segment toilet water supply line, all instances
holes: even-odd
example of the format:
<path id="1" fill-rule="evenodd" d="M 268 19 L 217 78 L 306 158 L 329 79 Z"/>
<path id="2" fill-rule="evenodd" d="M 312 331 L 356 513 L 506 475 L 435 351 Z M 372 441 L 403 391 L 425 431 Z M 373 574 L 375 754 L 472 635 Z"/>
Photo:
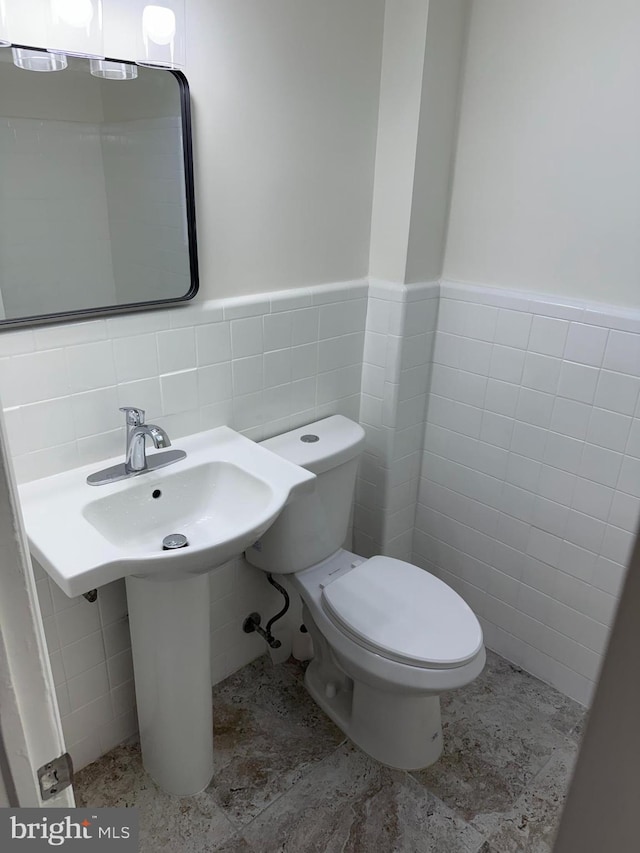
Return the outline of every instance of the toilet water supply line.
<path id="1" fill-rule="evenodd" d="M 273 636 L 271 629 L 275 622 L 282 618 L 288 610 L 290 605 L 290 598 L 285 588 L 275 581 L 270 572 L 266 577 L 270 584 L 281 593 L 285 601 L 283 608 L 273 617 L 267 623 L 264 629 L 261 626 L 261 617 L 259 613 L 255 612 L 250 614 L 245 620 L 243 624 L 243 629 L 245 633 L 257 632 L 273 650 L 281 647 L 281 641 Z"/>

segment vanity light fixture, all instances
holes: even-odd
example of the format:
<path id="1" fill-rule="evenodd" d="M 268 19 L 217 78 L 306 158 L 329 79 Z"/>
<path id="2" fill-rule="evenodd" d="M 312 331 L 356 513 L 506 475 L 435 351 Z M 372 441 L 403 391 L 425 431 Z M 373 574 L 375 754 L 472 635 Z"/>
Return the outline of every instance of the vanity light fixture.
<path id="1" fill-rule="evenodd" d="M 14 47 L 12 48 L 13 60 L 15 66 L 21 69 L 40 72 L 52 72 L 64 70 L 67 66 L 67 56 L 61 53 L 51 53 L 45 50 L 40 50 Z"/>
<path id="2" fill-rule="evenodd" d="M 103 0 L 49 0 L 49 11 L 47 23 L 47 47 L 50 52 L 104 59 L 103 36 Z"/>
<path id="3" fill-rule="evenodd" d="M 182 69 L 185 63 L 185 0 L 69 0 L 0 0 L 0 46 L 33 44 L 39 46 L 37 51 L 17 47 L 13 62 L 22 69 L 47 71 L 60 70 L 66 66 L 66 58 L 47 61 L 40 51 L 40 46 L 54 56 L 76 56 L 103 62 L 91 64 L 91 74 L 109 79 L 127 80 L 135 78 L 134 64 L 167 69 Z M 128 62 L 106 61 L 105 56 L 125 57 Z"/>
<path id="4" fill-rule="evenodd" d="M 105 60 L 94 59 L 90 59 L 90 72 L 93 76 L 110 80 L 123 81 L 136 79 L 138 75 L 138 70 L 135 64 Z"/>
<path id="5" fill-rule="evenodd" d="M 137 0 L 139 8 L 139 27 L 136 48 L 135 58 L 139 65 L 172 69 L 178 69 L 184 66 L 185 48 L 185 7 L 184 0 L 162 0 L 156 3 L 149 3 L 144 0 Z"/>

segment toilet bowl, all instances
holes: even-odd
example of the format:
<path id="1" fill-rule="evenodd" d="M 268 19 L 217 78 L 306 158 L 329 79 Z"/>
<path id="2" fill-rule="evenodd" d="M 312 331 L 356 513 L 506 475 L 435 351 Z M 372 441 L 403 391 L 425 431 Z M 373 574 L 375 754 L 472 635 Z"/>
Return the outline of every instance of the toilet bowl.
<path id="1" fill-rule="evenodd" d="M 443 748 L 439 693 L 466 686 L 480 674 L 486 661 L 482 632 L 478 619 L 460 596 L 438 578 L 410 563 L 382 556 L 365 559 L 340 547 L 346 536 L 358 462 L 364 440 L 363 428 L 343 416 L 333 416 L 263 442 L 263 446 L 317 474 L 315 492 L 289 504 L 266 534 L 245 553 L 250 563 L 271 573 L 286 576 L 303 600 L 303 619 L 313 639 L 315 654 L 305 673 L 305 686 L 317 703 L 357 746 L 386 765 L 406 770 L 424 768 L 437 760 Z"/>

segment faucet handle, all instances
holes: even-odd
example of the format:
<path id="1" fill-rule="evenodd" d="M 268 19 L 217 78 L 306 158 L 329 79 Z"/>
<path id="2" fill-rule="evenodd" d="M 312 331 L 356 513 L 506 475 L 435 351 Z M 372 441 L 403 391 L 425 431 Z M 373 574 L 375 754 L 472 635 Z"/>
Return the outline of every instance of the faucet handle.
<path id="1" fill-rule="evenodd" d="M 135 407 L 124 406 L 126 407 L 120 407 L 120 411 L 125 413 L 127 426 L 135 427 L 145 423 L 145 411 Z"/>

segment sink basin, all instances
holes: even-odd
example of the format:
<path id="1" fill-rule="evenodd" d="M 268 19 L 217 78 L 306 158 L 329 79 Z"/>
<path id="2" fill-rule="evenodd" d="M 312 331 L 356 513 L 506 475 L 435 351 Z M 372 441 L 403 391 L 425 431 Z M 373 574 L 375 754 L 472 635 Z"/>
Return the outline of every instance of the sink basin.
<path id="1" fill-rule="evenodd" d="M 76 596 L 112 581 L 130 576 L 167 580 L 204 573 L 238 555 L 265 532 L 291 497 L 313 488 L 314 475 L 286 461 L 229 428 L 221 427 L 177 440 L 175 445 L 187 452 L 187 458 L 137 477 L 96 487 L 86 484 L 86 477 L 100 466 L 94 464 L 20 486 L 21 504 L 32 554 L 67 595 Z M 188 547 L 163 551 L 163 538 L 178 533 L 187 536 Z M 104 466 L 121 460 L 108 460 Z"/>
<path id="2" fill-rule="evenodd" d="M 172 563 L 173 554 L 159 553 L 164 537 L 171 532 L 178 532 L 187 536 L 191 556 L 203 547 L 212 549 L 216 540 L 216 559 L 225 559 L 225 552 L 231 557 L 236 550 L 236 540 L 247 535 L 247 519 L 251 519 L 251 530 L 261 521 L 273 500 L 273 491 L 268 484 L 232 463 L 218 461 L 166 473 L 160 483 L 154 479 L 152 483 L 136 479 L 135 484 L 123 492 L 106 496 L 87 504 L 83 509 L 84 518 L 115 547 L 127 549 L 131 554 L 148 555 L 156 554 L 164 563 L 159 570 Z M 179 557 L 188 557 L 186 552 Z"/>

